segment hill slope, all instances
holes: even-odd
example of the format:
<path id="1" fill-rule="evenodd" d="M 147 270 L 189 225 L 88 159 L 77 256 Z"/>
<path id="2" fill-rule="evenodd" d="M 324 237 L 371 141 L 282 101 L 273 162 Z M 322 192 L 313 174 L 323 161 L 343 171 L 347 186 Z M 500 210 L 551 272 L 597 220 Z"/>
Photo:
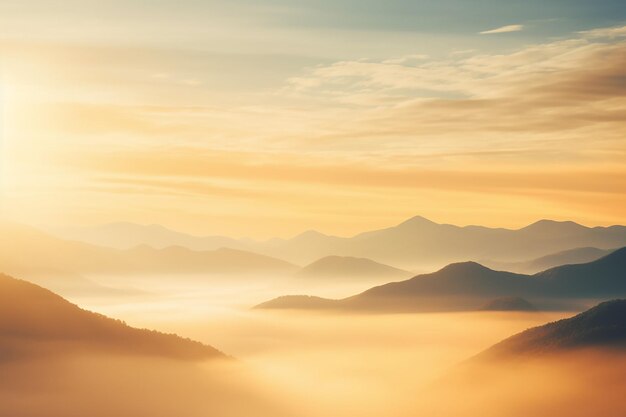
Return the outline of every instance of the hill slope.
<path id="1" fill-rule="evenodd" d="M 545 285 L 549 294 L 561 296 L 584 297 L 611 297 L 626 294 L 626 247 L 614 251 L 608 255 L 595 261 L 583 264 L 565 265 L 547 270 L 534 275 L 534 277 L 542 281 Z"/>
<path id="2" fill-rule="evenodd" d="M 148 330 L 132 328 L 120 321 L 82 309 L 50 291 L 31 283 L 0 274 L 0 357 L 15 356 L 31 353 L 65 353 L 79 349 L 83 351 L 99 351 L 129 354 L 166 357 L 189 360 L 197 360 L 224 357 L 224 355 L 212 347 L 171 334 L 166 334 Z"/>
<path id="3" fill-rule="evenodd" d="M 522 262 L 507 262 L 485 261 L 484 264 L 490 268 L 504 270 L 521 273 L 528 273 L 532 274 L 555 267 L 568 264 L 577 264 L 591 262 L 609 254 L 614 251 L 611 249 L 602 249 L 591 247 L 584 247 L 559 252 L 551 254 L 534 259 Z"/>
<path id="4" fill-rule="evenodd" d="M 364 258 L 333 256 L 327 256 L 316 261 L 306 266 L 296 273 L 297 276 L 307 278 L 350 278 L 354 279 L 373 278 L 387 279 L 404 278 L 411 276 L 410 272 L 399 269 Z"/>
<path id="5" fill-rule="evenodd" d="M 565 349 L 584 347 L 605 347 L 626 348 L 626 300 L 615 300 L 604 302 L 573 317 L 530 329 L 506 339 L 483 352 L 480 357 L 484 358 L 497 357 L 509 355 L 533 355 L 554 352 Z"/>
<path id="6" fill-rule="evenodd" d="M 326 309 L 338 307 L 338 300 L 335 300 L 312 296 L 302 295 L 290 295 L 286 296 L 282 296 L 260 304 L 254 307 L 256 309 Z"/>

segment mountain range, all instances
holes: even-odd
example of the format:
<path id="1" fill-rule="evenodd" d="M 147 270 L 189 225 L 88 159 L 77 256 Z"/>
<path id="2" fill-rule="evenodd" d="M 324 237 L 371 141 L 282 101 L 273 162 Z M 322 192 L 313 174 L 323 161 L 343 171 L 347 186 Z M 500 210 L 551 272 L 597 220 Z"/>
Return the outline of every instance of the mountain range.
<path id="1" fill-rule="evenodd" d="M 407 268 L 418 266 L 417 270 L 440 268 L 447 260 L 453 263 L 469 259 L 492 259 L 485 264 L 499 270 L 500 266 L 513 266 L 512 270 L 535 270 L 539 267 L 583 262 L 599 257 L 626 243 L 626 227 L 618 226 L 590 228 L 571 222 L 540 221 L 518 230 L 496 229 L 478 226 L 462 227 L 435 223 L 421 217 L 414 217 L 394 227 L 363 233 L 350 238 L 330 236 L 313 231 L 306 232 L 291 239 L 273 239 L 266 241 L 238 240 L 213 236 L 197 237 L 173 231 L 157 225 L 144 226 L 127 223 L 118 223 L 91 229 L 83 229 L 83 238 L 97 244 L 59 238 L 30 227 L 0 221 L 0 232 L 5 238 L 0 243 L 0 270 L 15 275 L 19 275 L 57 290 L 72 287 L 87 291 L 114 291 L 91 282 L 91 277 L 111 275 L 175 275 L 180 278 L 193 276 L 208 280 L 218 277 L 248 276 L 257 279 L 274 279 L 279 276 L 296 278 L 294 285 L 306 285 L 340 280 L 364 286 L 408 278 Z M 464 275 L 473 275 L 476 264 L 451 267 L 465 269 Z M 496 288 L 491 290 L 494 297 L 514 295 Z M 303 268 L 293 264 L 294 260 L 308 265 Z M 521 291 L 520 296 L 535 294 Z M 199 246 L 212 249 L 198 250 Z"/>
<path id="2" fill-rule="evenodd" d="M 468 262 L 451 264 L 434 273 L 419 275 L 407 280 L 377 286 L 351 297 L 338 300 L 313 299 L 302 296 L 280 297 L 261 304 L 257 308 L 327 308 L 365 310 L 475 310 L 493 298 L 514 296 L 528 298 L 540 307 L 546 307 L 557 300 L 578 299 L 602 299 L 626 294 L 626 247 L 590 263 L 560 266 L 532 275 L 527 275 L 493 270 L 474 262 Z"/>
<path id="3" fill-rule="evenodd" d="M 223 248 L 207 251 L 198 251 L 178 246 L 171 246 L 161 249 L 156 249 L 146 245 L 139 246 L 129 249 L 117 249 L 57 238 L 31 227 L 12 223 L 0 222 L 0 232 L 4 237 L 0 242 L 0 271 L 14 275 L 18 275 L 56 289 L 60 287 L 88 288 L 91 282 L 83 276 L 115 274 L 158 275 L 175 275 L 180 278 L 186 275 L 201 276 L 207 279 L 213 276 L 253 275 L 258 278 L 280 274 L 290 274 L 298 268 L 287 262 L 267 256 L 245 251 Z"/>
<path id="4" fill-rule="evenodd" d="M 626 226 L 588 227 L 569 221 L 541 220 L 530 225 L 519 229 L 492 228 L 480 226 L 460 226 L 436 223 L 420 216 L 416 216 L 395 226 L 361 233 L 351 237 L 341 237 L 328 235 L 315 231 L 308 231 L 289 239 L 276 238 L 265 241 L 256 241 L 248 239 L 234 239 L 218 236 L 194 236 L 173 231 L 157 225 L 138 225 L 130 223 L 117 223 L 91 228 L 75 229 L 65 232 L 66 236 L 95 244 L 123 248 L 144 244 L 157 248 L 178 245 L 197 250 L 209 250 L 225 247 L 259 253 L 299 264 L 307 264 L 324 257 L 333 255 L 364 258 L 410 270 L 443 265 L 464 260 L 489 260 L 501 262 L 522 262 L 556 252 L 585 247 L 593 247 L 603 250 L 626 246 Z"/>

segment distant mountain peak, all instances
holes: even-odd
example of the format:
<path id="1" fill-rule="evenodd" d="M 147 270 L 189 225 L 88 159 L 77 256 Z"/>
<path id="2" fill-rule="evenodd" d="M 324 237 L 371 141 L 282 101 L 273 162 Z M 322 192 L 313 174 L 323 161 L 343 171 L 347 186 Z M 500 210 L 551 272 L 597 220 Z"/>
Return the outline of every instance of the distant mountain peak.
<path id="1" fill-rule="evenodd" d="M 479 263 L 472 261 L 466 261 L 464 262 L 459 262 L 450 264 L 441 269 L 440 271 L 454 272 L 459 274 L 468 273 L 474 273 L 478 272 L 493 271 L 489 268 L 484 266 Z"/>
<path id="2" fill-rule="evenodd" d="M 321 258 L 309 264 L 299 271 L 297 275 L 306 276 L 315 276 L 320 277 L 325 276 L 340 277 L 345 276 L 359 277 L 376 276 L 382 278 L 390 278 L 407 277 L 413 274 L 409 272 L 365 258 L 346 256 L 329 255 Z"/>
<path id="3" fill-rule="evenodd" d="M 325 239 L 330 237 L 330 236 L 317 231 L 312 229 L 303 232 L 297 235 L 290 240 L 301 240 L 320 239 Z"/>
<path id="4" fill-rule="evenodd" d="M 430 226 L 434 225 L 438 225 L 438 224 L 422 216 L 417 215 L 408 219 L 397 225 L 397 227 L 410 226 L 414 227 L 427 225 Z"/>
<path id="5" fill-rule="evenodd" d="M 519 230 L 532 231 L 547 232 L 551 233 L 558 232 L 569 231 L 584 230 L 588 228 L 576 222 L 570 221 L 559 221 L 547 219 L 541 219 Z"/>
<path id="6" fill-rule="evenodd" d="M 257 309 L 309 309 L 331 308 L 336 307 L 337 300 L 328 299 L 314 296 L 302 295 L 287 295 L 285 296 L 281 296 L 266 302 L 257 305 L 252 308 Z"/>

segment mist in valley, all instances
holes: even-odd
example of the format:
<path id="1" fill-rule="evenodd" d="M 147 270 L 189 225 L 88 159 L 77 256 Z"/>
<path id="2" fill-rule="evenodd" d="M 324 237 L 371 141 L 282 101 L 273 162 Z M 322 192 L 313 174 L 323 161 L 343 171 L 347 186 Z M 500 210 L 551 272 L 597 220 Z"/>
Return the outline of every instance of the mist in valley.
<path id="1" fill-rule="evenodd" d="M 626 9 L 624 0 L 483 0 L 294 1 L 290 0 L 168 0 L 150 1 L 0 0 L 0 417 L 626 417 Z"/>
<path id="2" fill-rule="evenodd" d="M 223 369 L 236 369 L 237 381 L 247 389 L 254 388 L 261 391 L 265 400 L 277 408 L 291 410 L 292 415 L 313 416 L 333 415 L 344 416 L 374 416 L 393 411 L 394 415 L 411 415 L 430 395 L 425 394 L 431 385 L 446 375 L 460 363 L 496 342 L 514 333 L 565 316 L 569 313 L 492 313 L 354 314 L 296 311 L 260 311 L 241 307 L 246 301 L 251 305 L 256 299 L 252 295 L 238 301 L 228 297 L 227 290 L 213 292 L 213 298 L 208 297 L 210 289 L 204 291 L 180 290 L 178 294 L 170 286 L 163 295 L 131 300 L 123 299 L 89 303 L 89 298 L 81 301 L 86 307 L 112 317 L 123 317 L 131 326 L 157 328 L 167 332 L 173 332 L 213 345 L 233 356 L 236 361 Z M 216 372 L 208 362 L 202 368 L 208 377 Z"/>
<path id="3" fill-rule="evenodd" d="M 261 311 L 239 307 L 244 300 L 219 304 L 214 300 L 226 298 L 226 292 L 215 291 L 213 299 L 205 297 L 210 291 L 174 290 L 170 285 L 164 294 L 132 299 L 74 299 L 86 308 L 116 318 L 123 318 L 130 325 L 177 333 L 212 345 L 230 354 L 232 358 L 201 361 L 178 361 L 165 358 L 124 355 L 63 348 L 58 354 L 6 360 L 0 364 L 5 377 L 0 384 L 0 413 L 18 416 L 111 416 L 201 416 L 209 414 L 224 416 L 293 416 L 314 417 L 332 415 L 341 417 L 393 415 L 401 417 L 422 414 L 433 416 L 497 416 L 505 414 L 511 416 L 584 416 L 597 409 L 609 417 L 624 410 L 620 398 L 626 391 L 620 372 L 626 371 L 626 361 L 623 356 L 591 351 L 513 362 L 473 362 L 468 359 L 506 337 L 531 327 L 572 315 L 568 312 L 492 312 L 385 314 L 360 314 L 300 311 Z"/>

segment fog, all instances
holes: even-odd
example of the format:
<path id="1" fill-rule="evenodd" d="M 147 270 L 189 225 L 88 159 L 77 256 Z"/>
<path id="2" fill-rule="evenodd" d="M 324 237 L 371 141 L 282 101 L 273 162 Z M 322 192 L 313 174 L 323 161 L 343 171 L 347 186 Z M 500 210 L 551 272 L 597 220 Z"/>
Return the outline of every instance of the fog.
<path id="1" fill-rule="evenodd" d="M 126 321 L 129 325 L 171 332 L 210 344 L 236 359 L 193 362 L 151 357 L 68 351 L 52 356 L 36 356 L 1 362 L 0 415 L 23 416 L 157 417 L 161 416 L 296 417 L 452 416 L 559 416 L 620 415 L 623 407 L 620 399 L 626 392 L 622 375 L 626 368 L 625 357 L 601 352 L 585 352 L 518 362 L 466 362 L 473 356 L 497 342 L 524 329 L 572 315 L 568 312 L 532 313 L 506 313 L 484 312 L 396 314 L 354 314 L 325 312 L 253 310 L 249 307 L 273 294 L 273 288 L 247 283 L 218 287 L 182 282 L 164 281 L 147 292 L 117 297 L 68 297 L 82 307 Z"/>
<path id="2" fill-rule="evenodd" d="M 534 416 L 541 417 L 565 416 L 571 417 L 608 416 L 616 417 L 626 415 L 626 381 L 624 377 L 626 370 L 626 357 L 622 352 L 605 349 L 585 349 L 515 361 L 464 364 L 423 392 L 416 408 L 421 414 L 440 417 L 469 416 L 499 417 L 503 416 L 516 417 Z"/>
<path id="3" fill-rule="evenodd" d="M 236 291 L 240 298 L 236 302 L 226 291 L 181 289 L 177 294 L 170 285 L 166 295 L 153 293 L 150 297 L 110 303 L 92 299 L 89 308 L 117 318 L 122 318 L 132 325 L 170 331 L 208 343 L 235 357 L 250 384 L 260 384 L 272 398 L 270 402 L 277 403 L 284 408 L 298 410 L 296 415 L 317 416 L 379 416 L 394 410 L 395 415 L 410 413 L 420 406 L 419 394 L 461 362 L 502 339 L 519 331 L 568 315 L 564 313 L 459 313 L 419 314 L 341 314 L 298 311 L 263 311 L 247 309 L 241 291 Z M 249 305 L 255 304 L 253 298 L 270 296 L 261 289 L 256 295 L 249 294 Z"/>
<path id="4" fill-rule="evenodd" d="M 200 417 L 209 415 L 239 417 L 254 415 L 287 417 L 294 414 L 272 402 L 273 395 L 265 391 L 260 383 L 252 386 L 252 379 L 241 371 L 243 367 L 215 360 L 208 364 L 198 364 L 148 357 L 90 354 L 85 353 L 78 355 L 69 355 L 21 360 L 2 364 L 3 377 L 0 383 L 0 415 L 6 416 L 95 417 L 161 417 L 181 416 Z"/>

